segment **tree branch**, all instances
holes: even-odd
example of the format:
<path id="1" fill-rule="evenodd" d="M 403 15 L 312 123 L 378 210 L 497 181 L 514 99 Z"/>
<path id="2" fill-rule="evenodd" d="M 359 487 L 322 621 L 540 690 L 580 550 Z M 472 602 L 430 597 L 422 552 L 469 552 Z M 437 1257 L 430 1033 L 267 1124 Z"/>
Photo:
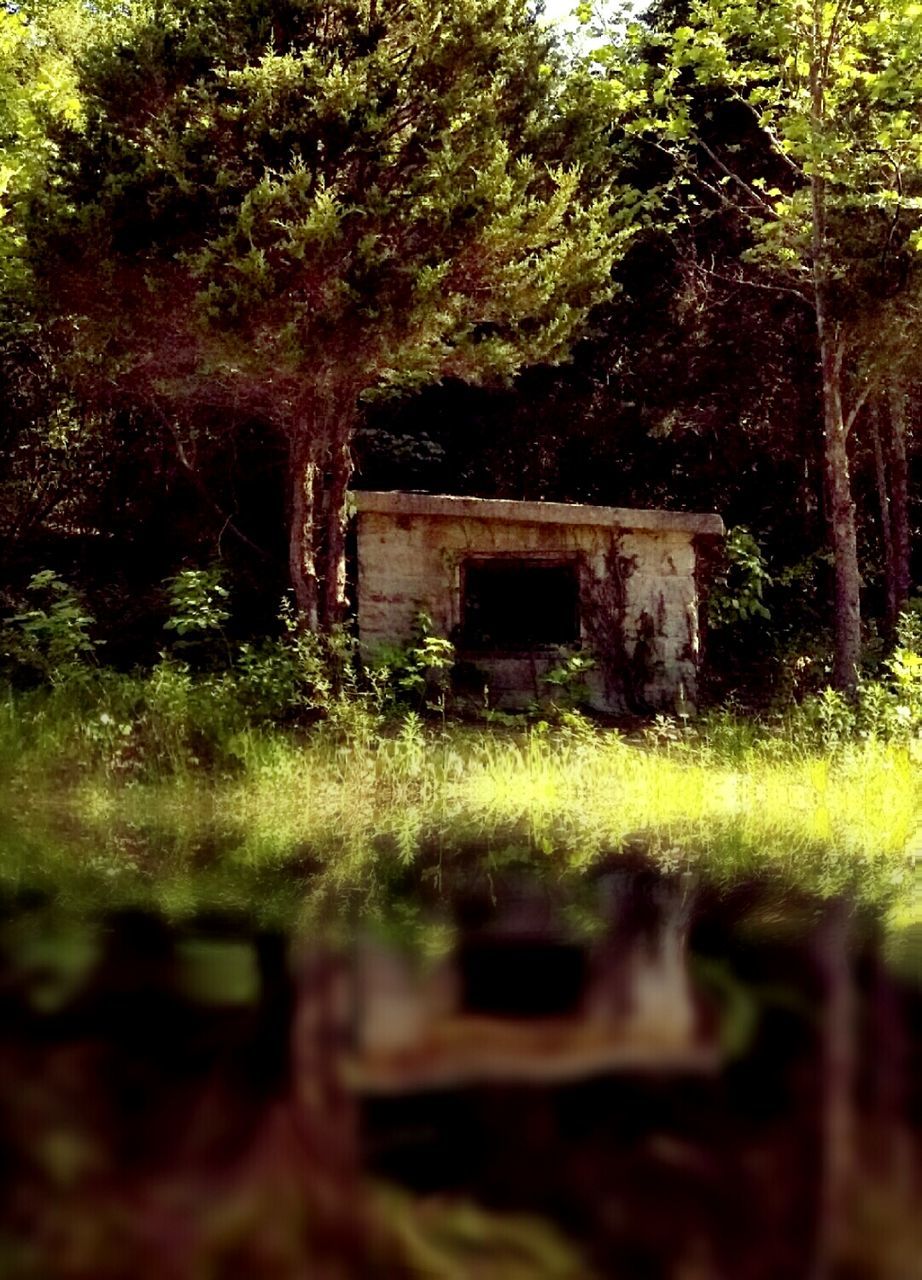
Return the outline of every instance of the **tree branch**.
<path id="1" fill-rule="evenodd" d="M 749 213 L 737 203 L 730 199 L 722 188 L 709 182 L 697 171 L 673 152 L 663 145 L 648 138 L 640 138 L 643 142 L 667 157 L 683 173 L 705 190 L 717 198 L 720 203 L 727 209 L 731 209 L 747 217 Z"/>
<path id="2" fill-rule="evenodd" d="M 844 425 L 845 435 L 849 435 L 861 410 L 866 402 L 873 388 L 873 384 L 869 379 L 849 413 Z"/>
<path id="3" fill-rule="evenodd" d="M 784 286 L 765 283 L 742 277 L 729 276 L 703 266 L 697 266 L 696 270 L 724 283 L 775 293 L 791 295 L 812 309 L 814 304 L 809 296 L 794 286 Z"/>
<path id="4" fill-rule="evenodd" d="M 773 206 L 760 195 L 736 173 L 725 164 L 700 136 L 695 136 L 695 141 L 720 171 L 734 182 L 773 220 L 778 220 L 778 215 Z"/>
<path id="5" fill-rule="evenodd" d="M 830 26 L 829 34 L 822 52 L 822 69 L 824 78 L 828 75 L 829 62 L 838 31 L 840 20 L 845 16 L 852 0 L 838 0 Z"/>

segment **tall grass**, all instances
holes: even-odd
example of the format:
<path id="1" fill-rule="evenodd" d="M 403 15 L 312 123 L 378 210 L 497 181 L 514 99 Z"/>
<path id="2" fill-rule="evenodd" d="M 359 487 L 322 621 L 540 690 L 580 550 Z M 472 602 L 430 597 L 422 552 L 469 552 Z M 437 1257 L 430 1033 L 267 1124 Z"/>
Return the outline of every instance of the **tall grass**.
<path id="1" fill-rule="evenodd" d="M 922 833 L 917 833 L 922 772 L 914 745 L 852 738 L 826 750 L 805 746 L 781 724 L 769 732 L 728 716 L 714 716 L 692 731 L 662 720 L 634 739 L 569 715 L 558 724 L 478 725 L 428 723 L 412 711 L 388 722 L 359 702 L 344 703 L 312 729 L 252 725 L 217 677 L 192 684 L 170 676 L 157 687 L 123 677 L 90 689 L 47 690 L 8 697 L 0 709 L 0 801 L 18 836 L 0 839 L 0 876 L 9 884 L 42 883 L 57 893 L 66 882 L 76 894 L 93 885 L 134 898 L 151 892 L 180 912 L 205 898 L 295 905 L 305 890 L 299 867 L 320 868 L 324 895 L 360 891 L 374 868 L 406 866 L 421 853 L 470 849 L 545 857 L 562 869 L 583 867 L 603 854 L 638 848 L 664 866 L 706 867 L 710 878 L 772 872 L 827 893 L 858 886 L 863 896 L 881 898 L 911 884 Z"/>

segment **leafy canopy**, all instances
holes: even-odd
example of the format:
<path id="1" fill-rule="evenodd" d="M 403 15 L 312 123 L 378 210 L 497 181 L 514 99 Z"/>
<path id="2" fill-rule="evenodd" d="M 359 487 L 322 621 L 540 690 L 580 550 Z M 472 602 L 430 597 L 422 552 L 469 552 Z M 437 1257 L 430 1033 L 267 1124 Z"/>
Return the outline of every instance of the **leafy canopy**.
<path id="1" fill-rule="evenodd" d="M 0 6 L 0 287 L 5 293 L 26 283 L 24 206 L 31 194 L 50 180 L 49 170 L 58 155 L 52 133 L 58 127 L 80 128 L 83 113 L 75 69 L 69 52 L 80 32 L 86 30 L 92 18 L 68 0 L 48 0 L 33 14 L 29 5 Z"/>
<path id="2" fill-rule="evenodd" d="M 44 204 L 35 230 L 36 258 L 60 298 L 70 280 L 70 308 L 85 315 L 80 330 L 128 375 L 161 393 L 201 395 L 204 374 L 211 395 L 292 420 L 336 386 L 357 390 L 428 382 L 448 375 L 473 380 L 510 377 L 523 363 L 564 359 L 592 304 L 612 292 L 611 268 L 630 235 L 638 195 L 614 191 L 611 177 L 582 166 L 565 139 L 587 133 L 550 43 L 519 0 L 413 0 L 378 6 L 346 0 L 230 0 L 140 0 L 97 27 L 79 62 L 87 104 L 85 131 L 68 137 L 61 188 Z"/>
<path id="3" fill-rule="evenodd" d="M 836 247 L 826 264 L 830 279 L 853 283 L 856 265 L 869 287 L 882 252 L 921 243 L 922 235 L 922 5 L 898 0 L 693 0 L 684 21 L 657 20 L 652 27 L 635 22 L 624 40 L 598 55 L 609 71 L 601 90 L 629 133 L 670 154 L 694 201 L 732 203 L 746 212 L 759 237 L 753 258 L 789 274 L 794 283 L 808 285 L 813 268 L 811 178 L 823 180 L 828 214 L 827 245 Z"/>

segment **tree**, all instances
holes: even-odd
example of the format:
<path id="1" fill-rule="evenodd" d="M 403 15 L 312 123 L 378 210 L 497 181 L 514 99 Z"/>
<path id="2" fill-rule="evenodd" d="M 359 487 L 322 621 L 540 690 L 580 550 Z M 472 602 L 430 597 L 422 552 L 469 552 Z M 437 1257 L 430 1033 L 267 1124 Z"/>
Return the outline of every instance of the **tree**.
<path id="1" fill-rule="evenodd" d="M 50 0 L 37 24 L 26 5 L 8 5 L 0 9 L 0 295 L 4 300 L 14 286 L 23 284 L 24 246 L 23 204 L 29 193 L 46 180 L 54 152 L 52 129 L 57 124 L 78 125 L 82 114 L 74 70 L 66 48 L 80 22 L 79 15 L 67 0 Z"/>
<path id="2" fill-rule="evenodd" d="M 55 130 L 78 130 L 83 118 L 75 68 L 70 53 L 94 18 L 73 0 L 24 1 L 0 7 L 0 405 L 0 543 L 4 544 L 4 560 L 9 568 L 14 545 L 21 545 L 52 511 L 74 496 L 80 480 L 87 481 L 86 433 L 73 404 L 56 378 L 46 336 L 30 315 L 31 285 L 26 242 L 29 202 L 34 192 L 48 185 L 56 158 Z"/>
<path id="3" fill-rule="evenodd" d="M 288 452 L 290 576 L 305 625 L 330 626 L 344 604 L 344 529 L 353 437 L 363 397 L 452 377 L 474 382 L 509 379 L 526 363 L 564 360 L 594 303 L 612 293 L 611 268 L 630 234 L 637 193 L 618 191 L 613 179 L 581 164 L 565 137 L 587 135 L 585 120 L 574 130 L 561 62 L 521 0 L 467 0 L 444 8 L 433 0 L 385 4 L 370 0 L 141 0 L 97 25 L 79 60 L 86 110 L 85 130 L 62 138 L 56 188 L 34 206 L 32 241 L 35 269 L 47 285 L 45 302 L 65 322 L 85 370 L 174 419 L 218 406 L 259 415 L 281 434 Z"/>
<path id="4" fill-rule="evenodd" d="M 870 395 L 891 371 L 888 312 L 907 275 L 906 263 L 919 241 L 920 132 L 918 118 L 922 89 L 922 9 L 906 0 L 890 5 L 841 0 L 693 0 L 684 21 L 673 16 L 650 31 L 635 25 L 626 43 L 610 47 L 605 92 L 630 132 L 671 157 L 688 200 L 736 209 L 751 235 L 741 266 L 755 287 L 789 290 L 804 299 L 814 316 L 822 407 L 826 499 L 835 572 L 835 685 L 846 691 L 854 690 L 861 648 L 860 575 L 847 439 Z M 749 140 L 745 149 L 715 133 L 715 122 L 731 121 Z"/>

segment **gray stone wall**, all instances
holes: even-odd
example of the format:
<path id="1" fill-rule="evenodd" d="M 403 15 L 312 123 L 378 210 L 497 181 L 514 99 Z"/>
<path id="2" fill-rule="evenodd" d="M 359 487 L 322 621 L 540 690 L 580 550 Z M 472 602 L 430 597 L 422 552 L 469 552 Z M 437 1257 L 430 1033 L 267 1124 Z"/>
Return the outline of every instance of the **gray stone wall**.
<path id="1" fill-rule="evenodd" d="M 576 562 L 580 586 L 581 644 L 597 660 L 588 680 L 591 706 L 606 711 L 673 709 L 682 689 L 694 701 L 699 643 L 694 538 L 720 535 L 724 529 L 718 516 L 553 504 L 439 497 L 396 493 L 356 493 L 358 565 L 357 597 L 360 644 L 368 657 L 383 645 L 406 643 L 418 612 L 428 613 L 438 634 L 457 637 L 461 622 L 462 565 L 472 556 L 567 557 Z M 460 654 L 487 675 L 494 704 L 520 706 L 540 692 L 540 677 L 559 660 L 553 651 L 507 654 L 476 652 Z"/>

